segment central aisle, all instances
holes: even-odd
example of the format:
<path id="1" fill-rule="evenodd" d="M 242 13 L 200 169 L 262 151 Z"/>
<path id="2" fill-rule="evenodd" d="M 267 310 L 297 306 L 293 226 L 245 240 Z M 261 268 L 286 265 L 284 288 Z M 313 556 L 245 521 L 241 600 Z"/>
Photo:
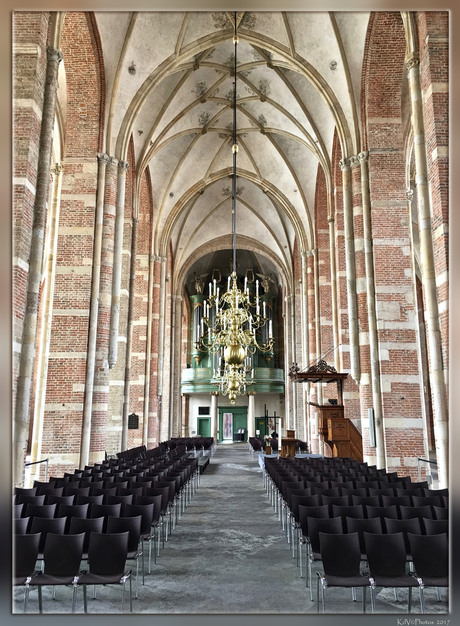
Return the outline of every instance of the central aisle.
<path id="1" fill-rule="evenodd" d="M 134 613 L 199 613 L 203 614 L 262 613 L 304 613 L 312 609 L 305 585 L 284 537 L 278 520 L 269 502 L 263 487 L 262 473 L 256 453 L 251 457 L 246 444 L 219 445 L 200 481 L 200 486 L 170 539 L 161 551 L 157 564 L 152 566 L 152 574 L 146 577 L 146 585 L 139 588 L 139 599 L 134 601 Z"/>

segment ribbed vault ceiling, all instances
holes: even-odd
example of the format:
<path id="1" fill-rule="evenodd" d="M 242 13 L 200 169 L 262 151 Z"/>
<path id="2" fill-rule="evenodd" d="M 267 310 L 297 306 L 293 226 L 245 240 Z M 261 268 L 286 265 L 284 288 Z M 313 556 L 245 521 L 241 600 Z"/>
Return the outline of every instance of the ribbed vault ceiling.
<path id="1" fill-rule="evenodd" d="M 233 87 L 233 13 L 193 12 L 142 12 L 138 13 L 96 12 L 96 17 L 102 44 L 106 80 L 107 152 L 125 159 L 129 138 L 133 137 L 137 172 L 149 169 L 154 197 L 153 234 L 154 253 L 165 255 L 171 245 L 176 267 L 190 266 L 201 255 L 214 250 L 216 241 L 227 241 L 231 233 L 232 109 Z M 253 241 L 255 252 L 270 251 L 270 267 L 276 267 L 277 277 L 292 275 L 292 254 L 295 239 L 302 250 L 313 246 L 314 199 L 318 164 L 323 168 L 330 187 L 331 150 L 335 130 L 340 138 L 343 154 L 355 154 L 360 147 L 359 130 L 361 71 L 369 13 L 287 12 L 238 12 L 237 123 L 238 132 L 237 235 Z"/>

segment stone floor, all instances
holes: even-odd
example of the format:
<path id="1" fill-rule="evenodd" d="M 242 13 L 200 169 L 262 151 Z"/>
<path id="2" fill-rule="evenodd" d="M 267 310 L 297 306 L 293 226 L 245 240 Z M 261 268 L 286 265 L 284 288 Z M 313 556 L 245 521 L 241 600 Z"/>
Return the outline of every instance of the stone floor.
<path id="1" fill-rule="evenodd" d="M 133 614 L 161 615 L 165 618 L 175 615 L 201 616 L 200 625 L 205 616 L 265 616 L 264 623 L 271 620 L 270 615 L 296 616 L 311 614 L 311 618 L 323 619 L 327 616 L 316 616 L 316 602 L 312 601 L 285 538 L 278 519 L 267 498 L 257 454 L 248 452 L 247 444 L 218 445 L 206 471 L 201 475 L 199 488 L 163 549 L 157 563 L 152 565 L 152 573 L 145 576 L 145 585 L 139 585 L 139 597 L 133 600 Z M 352 622 L 377 617 L 354 615 L 361 612 L 360 594 L 357 602 L 352 602 L 350 593 L 346 590 L 330 589 L 327 593 L 326 611 L 331 615 L 340 615 L 342 625 L 348 613 Z M 117 587 L 98 588 L 97 600 L 88 595 L 88 613 L 92 615 L 117 614 L 121 608 L 121 589 Z M 392 589 L 378 592 L 376 613 L 393 614 L 392 624 L 397 624 L 396 617 L 407 614 L 407 598 L 404 591 L 400 592 L 400 600 L 395 602 Z M 44 590 L 44 614 L 70 613 L 71 589 L 57 588 L 55 600 L 48 588 Z M 442 601 L 438 603 L 434 590 L 426 589 L 427 609 L 429 613 L 444 614 L 449 610 L 446 592 L 442 591 Z M 12 614 L 22 613 L 22 589 L 14 589 Z M 38 613 L 37 591 L 31 590 L 28 613 Z M 420 614 L 419 593 L 414 591 L 413 616 Z M 83 613 L 82 591 L 78 590 L 77 613 Z M 239 617 L 228 623 L 241 623 Z"/>

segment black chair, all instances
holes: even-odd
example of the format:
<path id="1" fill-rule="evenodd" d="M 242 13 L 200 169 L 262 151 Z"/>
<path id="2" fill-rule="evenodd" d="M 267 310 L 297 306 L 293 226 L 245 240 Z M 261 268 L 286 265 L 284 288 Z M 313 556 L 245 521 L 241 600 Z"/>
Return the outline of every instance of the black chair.
<path id="1" fill-rule="evenodd" d="M 424 492 L 423 488 L 419 487 L 420 488 L 413 487 L 415 488 L 407 487 L 403 487 L 401 488 L 396 488 L 396 495 L 399 496 L 409 495 L 410 497 L 417 496 L 423 496 Z"/>
<path id="2" fill-rule="evenodd" d="M 89 518 L 71 517 L 68 528 L 68 534 L 76 534 L 83 533 L 85 534 L 83 546 L 82 561 L 86 561 L 88 558 L 88 552 L 90 536 L 92 532 L 98 533 L 102 533 L 105 518 L 102 516 L 100 517 Z"/>
<path id="3" fill-rule="evenodd" d="M 422 518 L 422 529 L 425 535 L 429 535 L 436 534 L 449 533 L 449 520 L 442 520 L 426 518 Z"/>
<path id="4" fill-rule="evenodd" d="M 382 497 L 384 496 L 388 497 L 395 496 L 395 491 L 394 489 L 390 487 L 391 488 L 369 488 L 369 496 L 378 496 L 380 499 L 381 505 L 383 505 Z"/>
<path id="5" fill-rule="evenodd" d="M 428 496 L 435 496 L 448 497 L 449 495 L 449 489 L 447 488 L 436 489 L 424 488 L 423 491 L 423 495 Z"/>
<path id="6" fill-rule="evenodd" d="M 68 484 L 70 485 L 64 487 L 64 491 L 63 494 L 66 495 L 76 495 L 74 496 L 81 495 L 89 495 L 90 491 L 90 487 L 88 486 L 84 487 L 74 486 L 73 482 Z"/>
<path id="7" fill-rule="evenodd" d="M 324 573 L 317 572 L 317 612 L 319 612 L 319 591 L 321 586 L 322 613 L 325 613 L 325 589 L 332 587 L 340 587 L 351 588 L 362 587 L 363 598 L 362 603 L 362 612 L 366 613 L 366 589 L 370 584 L 369 577 L 360 573 L 361 552 L 358 533 L 342 534 L 332 534 L 320 532 L 319 536 L 321 557 Z"/>
<path id="8" fill-rule="evenodd" d="M 386 517 L 395 519 L 399 518 L 398 514 L 398 510 L 396 505 L 391 505 L 386 507 L 380 506 L 374 506 L 366 505 L 365 509 L 367 518 L 370 518 L 378 516 L 382 518 L 382 520 Z"/>
<path id="9" fill-rule="evenodd" d="M 76 592 L 78 579 L 82 557 L 84 537 L 84 533 L 74 534 L 58 534 L 48 533 L 46 539 L 44 549 L 44 567 L 42 571 L 33 576 L 31 584 L 38 587 L 38 594 L 39 612 L 42 613 L 42 586 L 48 586 L 73 585 L 72 604 L 72 612 L 75 612 Z"/>
<path id="10" fill-rule="evenodd" d="M 145 551 L 144 546 L 144 542 L 153 542 L 153 528 L 152 526 L 155 514 L 154 509 L 154 503 L 147 504 L 125 504 L 123 515 L 127 517 L 142 515 L 140 536 L 142 552 L 143 554 Z M 143 561 L 142 584 L 145 584 L 145 580 L 144 559 Z M 149 544 L 149 556 L 151 553 L 151 548 Z"/>
<path id="11" fill-rule="evenodd" d="M 107 504 L 103 504 L 101 505 L 95 503 L 91 505 L 88 517 L 99 517 L 103 516 L 105 518 L 103 528 L 103 532 L 106 532 L 107 520 L 109 516 L 113 516 L 117 517 L 121 516 L 121 503 Z"/>
<path id="12" fill-rule="evenodd" d="M 37 495 L 45 495 L 45 503 L 49 503 L 49 496 L 63 496 L 63 486 L 58 487 L 51 485 L 47 486 L 43 485 L 38 487 L 37 488 Z"/>
<path id="13" fill-rule="evenodd" d="M 352 494 L 351 497 L 352 505 L 357 505 L 362 504 L 365 508 L 367 505 L 374 506 L 380 506 L 380 500 L 379 496 L 361 496 Z"/>
<path id="14" fill-rule="evenodd" d="M 160 514 L 161 520 L 160 527 L 162 531 L 161 541 L 163 549 L 167 533 L 167 527 L 169 516 L 169 493 L 170 491 L 169 486 L 150 488 L 146 490 L 145 497 L 156 496 L 161 495 L 161 509 Z M 135 504 L 138 496 L 135 496 L 134 502 Z"/>
<path id="15" fill-rule="evenodd" d="M 411 506 L 412 504 L 410 496 L 387 496 L 383 495 L 381 498 L 382 502 L 382 506 L 389 506 L 394 505 L 401 506 Z"/>
<path id="16" fill-rule="evenodd" d="M 434 519 L 439 520 L 448 520 L 449 518 L 449 510 L 446 506 L 445 508 L 441 507 L 433 506 L 432 508 L 434 515 Z"/>
<path id="17" fill-rule="evenodd" d="M 87 496 L 79 495 L 76 496 L 75 504 L 85 504 L 87 503 L 91 505 L 91 504 L 95 503 L 99 504 L 103 504 L 104 500 L 104 495 L 102 494 L 98 494 L 100 495 L 91 495 Z"/>
<path id="18" fill-rule="evenodd" d="M 162 514 L 162 500 L 163 502 L 162 494 L 156 494 L 158 495 L 142 496 L 137 496 L 135 500 L 134 504 L 154 504 L 154 511 L 152 523 L 153 533 L 154 558 L 154 562 L 157 563 L 157 556 L 159 556 L 159 545 L 163 523 Z M 149 542 L 149 566 L 148 573 L 151 573 L 151 550 L 152 542 Z"/>
<path id="19" fill-rule="evenodd" d="M 30 517 L 21 517 L 13 519 L 13 533 L 16 534 L 26 534 L 28 530 L 31 519 Z"/>
<path id="20" fill-rule="evenodd" d="M 121 514 L 123 514 L 124 506 L 124 505 L 128 504 L 132 504 L 133 500 L 133 494 L 127 494 L 125 495 L 107 495 L 105 499 L 105 504 L 121 503 L 122 507 L 121 508 Z"/>
<path id="21" fill-rule="evenodd" d="M 13 582 L 14 586 L 24 586 L 24 598 L 23 611 L 26 613 L 31 580 L 35 571 L 35 567 L 38 555 L 40 538 L 40 533 L 34 534 L 14 534 L 14 541 L 13 568 Z"/>
<path id="22" fill-rule="evenodd" d="M 22 503 L 20 504 L 13 504 L 13 519 L 17 519 L 21 517 L 22 512 L 24 508 L 24 504 Z"/>
<path id="23" fill-rule="evenodd" d="M 13 492 L 14 498 L 14 502 L 16 503 L 20 503 L 25 501 L 19 497 L 23 496 L 34 496 L 39 495 L 41 494 L 37 494 L 37 487 L 33 486 L 35 487 L 30 488 L 20 487 L 14 487 Z M 44 502 L 44 498 L 43 500 L 42 504 Z"/>
<path id="24" fill-rule="evenodd" d="M 428 496 L 425 495 L 421 496 L 412 496 L 412 504 L 415 506 L 421 506 L 428 505 L 432 506 L 443 507 L 443 500 L 440 495 L 436 495 Z"/>
<path id="25" fill-rule="evenodd" d="M 383 533 L 382 519 L 378 517 L 367 519 L 353 518 L 347 516 L 345 519 L 346 532 L 351 533 L 358 532 L 361 554 L 361 561 L 367 561 L 366 549 L 364 539 L 364 532 L 379 534 Z"/>
<path id="26" fill-rule="evenodd" d="M 117 493 L 117 488 L 115 483 L 113 487 L 98 488 L 94 488 L 91 492 L 91 496 L 101 495 L 105 498 L 108 495 L 116 495 Z"/>
<path id="27" fill-rule="evenodd" d="M 420 519 L 417 517 L 402 520 L 396 519 L 384 518 L 384 529 L 387 534 L 392 534 L 402 532 L 403 534 L 406 552 L 406 560 L 410 562 L 412 561 L 411 549 L 408 538 L 408 533 L 421 534 L 422 530 Z"/>
<path id="28" fill-rule="evenodd" d="M 15 496 L 15 504 L 24 504 L 25 506 L 29 504 L 41 505 L 45 505 L 45 494 L 40 495 L 36 495 L 20 492 Z"/>
<path id="29" fill-rule="evenodd" d="M 83 585 L 84 611 L 87 614 L 87 596 L 86 589 L 87 585 L 111 585 L 116 584 L 122 586 L 122 600 L 121 611 L 124 612 L 124 599 L 126 582 L 129 581 L 129 590 L 130 612 L 132 612 L 132 587 L 131 570 L 125 570 L 128 551 L 129 531 L 119 533 L 91 533 L 90 538 L 88 552 L 88 560 L 89 570 L 81 574 L 78 580 L 78 586 Z"/>
<path id="30" fill-rule="evenodd" d="M 65 504 L 70 505 L 75 503 L 76 501 L 76 496 L 73 494 L 65 496 L 65 495 L 58 496 L 56 495 L 48 495 L 46 499 L 46 503 L 49 504 L 57 504 L 58 506 L 61 504 Z"/>
<path id="31" fill-rule="evenodd" d="M 77 517 L 84 518 L 88 517 L 88 514 L 90 505 L 88 502 L 83 504 L 77 504 L 69 505 L 63 504 L 59 505 L 57 514 L 59 517 L 66 516 L 68 517 L 68 521 L 66 529 L 67 532 L 69 522 L 71 517 Z"/>
<path id="32" fill-rule="evenodd" d="M 22 514 L 26 517 L 40 517 L 51 518 L 55 516 L 57 507 L 57 504 L 41 504 L 43 505 L 28 503 L 25 508 L 25 513 Z"/>
<path id="33" fill-rule="evenodd" d="M 29 532 L 33 534 L 36 533 L 41 533 L 39 548 L 39 553 L 37 560 L 43 559 L 44 550 L 46 539 L 48 533 L 57 534 L 63 534 L 65 533 L 67 517 L 49 518 L 34 517 L 31 521 Z"/>
<path id="34" fill-rule="evenodd" d="M 375 591 L 376 587 L 390 587 L 395 589 L 395 595 L 397 588 L 408 588 L 408 613 L 411 613 L 412 597 L 412 588 L 418 585 L 417 581 L 406 572 L 406 551 L 403 533 L 387 534 L 378 535 L 365 532 L 364 537 L 367 557 L 370 573 L 370 579 L 371 601 L 372 613 L 375 613 Z"/>
<path id="35" fill-rule="evenodd" d="M 308 576 L 307 583 L 310 588 L 310 597 L 313 601 L 312 578 L 312 567 L 314 562 L 321 561 L 320 545 L 319 540 L 319 533 L 322 532 L 326 533 L 343 534 L 343 527 L 341 517 L 330 518 L 308 517 L 307 520 L 308 535 L 307 539 L 309 547 L 308 552 Z"/>
<path id="36" fill-rule="evenodd" d="M 119 533 L 127 531 L 129 532 L 128 548 L 127 555 L 127 560 L 135 560 L 136 564 L 135 598 L 138 598 L 138 586 L 139 564 L 139 558 L 142 557 L 142 571 L 145 572 L 144 563 L 144 553 L 142 549 L 141 550 L 140 539 L 142 518 L 141 514 L 136 516 L 122 517 L 115 517 L 109 516 L 107 520 L 107 533 Z"/>
<path id="37" fill-rule="evenodd" d="M 410 506 L 408 507 L 404 506 L 400 506 L 401 519 L 406 519 L 414 517 L 419 517 L 420 519 L 424 518 L 434 518 L 433 509 L 429 504 L 424 506 Z"/>
<path id="38" fill-rule="evenodd" d="M 353 517 L 359 519 L 365 519 L 364 511 L 364 507 L 361 505 L 348 505 L 344 506 L 340 505 L 332 504 L 331 516 L 336 517 L 341 516 L 344 528 L 344 532 L 346 532 L 346 517 Z"/>
<path id="39" fill-rule="evenodd" d="M 421 613 L 425 613 L 424 587 L 449 587 L 448 554 L 448 537 L 446 533 L 432 535 L 422 535 L 408 534 L 413 560 L 414 570 L 413 575 L 418 583 L 419 587 L 421 607 Z M 438 589 L 438 600 L 440 598 Z"/>

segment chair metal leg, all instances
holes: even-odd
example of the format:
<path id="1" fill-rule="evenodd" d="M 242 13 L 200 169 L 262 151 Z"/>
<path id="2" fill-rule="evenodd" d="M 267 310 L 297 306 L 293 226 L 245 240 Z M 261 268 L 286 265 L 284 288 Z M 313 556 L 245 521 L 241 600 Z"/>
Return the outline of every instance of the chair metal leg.
<path id="1" fill-rule="evenodd" d="M 39 613 L 42 613 L 42 588 L 40 584 L 38 587 L 38 597 Z"/>
<path id="2" fill-rule="evenodd" d="M 421 609 L 421 613 L 424 614 L 425 612 L 425 604 L 424 593 L 424 589 L 423 585 L 420 585 L 419 587 L 420 601 Z"/>
<path id="3" fill-rule="evenodd" d="M 362 587 L 363 593 L 363 613 L 366 613 L 366 586 L 364 586 Z"/>
<path id="4" fill-rule="evenodd" d="M 317 600 L 316 605 L 317 603 L 316 612 L 319 613 L 319 594 L 320 578 L 321 577 L 317 576 L 317 590 L 316 597 L 317 595 Z M 324 613 L 324 610 L 323 611 Z"/>
<path id="5" fill-rule="evenodd" d="M 370 591 L 371 607 L 371 611 L 374 615 L 375 611 L 375 586 L 373 580 L 371 580 L 370 583 Z"/>
<path id="6" fill-rule="evenodd" d="M 87 613 L 87 594 L 86 585 L 83 585 L 83 593 L 84 609 L 84 613 Z"/>
<path id="7" fill-rule="evenodd" d="M 412 587 L 409 587 L 408 592 L 408 613 L 411 613 L 412 597 Z"/>

